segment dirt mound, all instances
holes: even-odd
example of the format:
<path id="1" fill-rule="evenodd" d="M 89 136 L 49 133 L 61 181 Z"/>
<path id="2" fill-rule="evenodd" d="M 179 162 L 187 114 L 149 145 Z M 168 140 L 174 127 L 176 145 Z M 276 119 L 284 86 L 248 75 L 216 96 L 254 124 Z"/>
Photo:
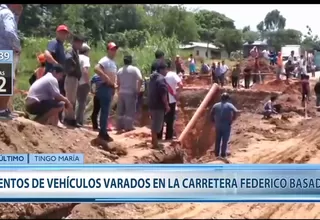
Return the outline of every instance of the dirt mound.
<path id="1" fill-rule="evenodd" d="M 205 86 L 210 85 L 212 84 L 211 77 L 210 75 L 201 75 L 199 76 L 185 76 L 185 77 L 182 81 L 185 87 L 193 86 Z"/>
<path id="2" fill-rule="evenodd" d="M 269 73 L 276 72 L 276 67 L 274 64 L 274 66 L 269 64 L 269 61 L 263 58 L 260 58 L 259 61 L 260 71 L 263 73 Z M 247 67 L 253 70 L 255 67 L 255 58 L 251 57 L 244 59 L 240 64 L 240 65 L 242 68 L 243 69 Z"/>
<path id="3" fill-rule="evenodd" d="M 300 94 L 301 86 L 300 82 L 295 80 L 283 81 L 285 80 L 279 80 L 275 79 L 275 80 L 268 81 L 263 84 L 254 84 L 252 88 L 252 89 L 262 91 L 268 91 L 273 92 L 271 91 L 278 92 L 282 92 L 288 94 Z"/>

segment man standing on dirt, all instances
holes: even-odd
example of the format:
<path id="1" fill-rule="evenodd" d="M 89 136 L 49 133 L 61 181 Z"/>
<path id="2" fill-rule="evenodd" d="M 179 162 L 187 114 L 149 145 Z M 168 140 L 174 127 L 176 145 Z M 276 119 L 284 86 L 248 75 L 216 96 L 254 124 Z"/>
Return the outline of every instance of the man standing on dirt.
<path id="1" fill-rule="evenodd" d="M 100 111 L 100 129 L 98 137 L 103 140 L 108 142 L 112 142 L 113 140 L 109 135 L 107 131 L 107 127 L 109 114 L 112 101 L 115 90 L 115 83 L 117 70 L 117 66 L 114 60 L 117 53 L 118 47 L 114 42 L 110 42 L 107 46 L 107 56 L 103 57 L 94 68 L 95 72 L 103 82 L 101 84 L 97 85 L 96 92 L 97 97 L 100 103 L 101 110 Z"/>
<path id="2" fill-rule="evenodd" d="M 219 78 L 220 78 L 221 87 L 225 86 L 224 85 L 225 77 L 229 69 L 230 68 L 226 65 L 224 59 L 221 63 L 220 70 L 220 74 Z"/>
<path id="3" fill-rule="evenodd" d="M 164 55 L 165 55 L 163 51 L 159 50 L 158 49 L 155 53 L 155 59 L 152 64 L 151 67 L 151 74 L 157 70 L 157 65 L 159 62 L 160 61 L 164 61 Z"/>
<path id="4" fill-rule="evenodd" d="M 211 119 L 215 126 L 216 137 L 215 144 L 215 156 L 219 159 L 223 159 L 225 160 L 227 156 L 227 146 L 230 136 L 231 130 L 231 126 L 233 122 L 236 118 L 238 113 L 240 112 L 233 104 L 229 102 L 230 99 L 229 94 L 225 93 L 224 92 L 221 96 L 221 102 L 214 104 L 211 110 Z"/>
<path id="5" fill-rule="evenodd" d="M 236 66 L 232 71 L 232 79 L 231 77 L 232 83 L 232 87 L 235 89 L 237 89 L 239 85 L 240 73 L 241 73 L 240 64 L 236 64 Z"/>
<path id="6" fill-rule="evenodd" d="M 182 90 L 183 86 L 181 78 L 178 76 L 176 72 L 172 71 L 172 66 L 171 61 L 169 58 L 166 62 L 168 70 L 168 71 L 165 77 L 165 81 L 167 85 L 168 89 L 169 104 L 170 110 L 165 116 L 166 129 L 165 138 L 167 140 L 172 140 L 174 135 L 174 124 L 176 113 L 176 107 L 177 97 L 178 93 Z M 158 139 L 162 139 L 163 134 L 163 130 L 162 128 L 158 135 Z M 178 91 L 177 89 L 178 86 Z"/>
<path id="7" fill-rule="evenodd" d="M 65 80 L 64 88 L 66 92 L 66 96 L 73 106 L 73 111 L 66 111 L 65 113 L 65 117 L 64 122 L 69 125 L 72 126 L 77 127 L 81 127 L 81 125 L 77 124 L 75 112 L 74 110 L 76 105 L 77 96 L 77 92 L 79 84 L 79 81 L 82 75 L 82 72 L 79 57 L 78 51 L 80 50 L 84 41 L 83 37 L 77 36 L 73 36 L 72 48 L 70 52 L 69 50 L 66 55 L 65 68 L 66 75 Z"/>
<path id="8" fill-rule="evenodd" d="M 59 64 L 63 66 L 65 65 L 65 53 L 64 44 L 65 40 L 69 37 L 69 30 L 67 26 L 65 25 L 59 25 L 56 30 L 56 39 L 51 40 L 48 44 L 47 49 L 45 52 L 46 61 L 45 66 L 45 73 L 52 71 L 52 68 L 54 64 Z M 63 79 L 59 80 L 59 87 L 60 93 L 64 96 L 65 96 L 64 83 L 65 74 L 63 78 Z M 59 119 L 61 123 L 62 121 L 62 111 L 59 115 Z"/>
<path id="9" fill-rule="evenodd" d="M 160 61 L 157 65 L 157 71 L 152 74 L 151 73 L 148 91 L 148 104 L 150 112 L 151 118 L 151 126 L 152 144 L 153 148 L 158 149 L 161 147 L 158 143 L 158 135 L 163 127 L 164 120 L 165 114 L 170 111 L 170 107 L 168 101 L 168 88 L 164 78 L 167 73 L 167 66 L 164 61 Z"/>
<path id="10" fill-rule="evenodd" d="M 141 71 L 136 67 L 132 65 L 132 56 L 127 54 L 124 58 L 124 67 L 120 68 L 117 74 L 118 97 L 117 108 L 117 131 L 120 132 L 123 130 L 128 131 L 134 130 L 134 121 L 136 110 L 135 108 L 137 100 L 137 97 L 140 91 L 142 84 L 142 78 Z"/>
<path id="11" fill-rule="evenodd" d="M 13 80 L 15 80 L 15 75 L 17 71 L 18 63 L 21 50 L 20 40 L 18 35 L 17 22 L 19 16 L 21 15 L 23 8 L 21 4 L 1 4 L 0 7 L 0 50 L 14 50 L 14 65 L 13 67 L 14 71 L 13 76 Z M 9 107 L 10 96 L 0 96 L 0 119 L 10 120 L 14 117 Z"/>
<path id="12" fill-rule="evenodd" d="M 79 86 L 77 92 L 77 96 L 78 106 L 76 112 L 76 116 L 77 124 L 81 126 L 83 126 L 84 122 L 84 116 L 86 105 L 88 95 L 90 91 L 90 74 L 89 69 L 91 65 L 90 64 L 90 60 L 89 53 L 91 48 L 85 43 L 83 43 L 81 48 L 79 52 L 79 59 L 82 72 L 82 75 L 79 81 Z"/>

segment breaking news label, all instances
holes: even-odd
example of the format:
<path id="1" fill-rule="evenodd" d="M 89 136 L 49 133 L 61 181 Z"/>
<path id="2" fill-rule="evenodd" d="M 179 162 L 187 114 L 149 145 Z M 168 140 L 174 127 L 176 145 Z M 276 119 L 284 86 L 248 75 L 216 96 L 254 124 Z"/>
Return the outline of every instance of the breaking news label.
<path id="1" fill-rule="evenodd" d="M 0 96 L 12 96 L 13 94 L 13 89 L 14 71 L 14 59 L 15 59 L 13 54 L 14 54 L 12 50 L 0 50 Z"/>
<path id="2" fill-rule="evenodd" d="M 0 202 L 75 203 L 87 202 L 92 203 L 104 203 L 177 202 L 297 202 L 320 202 L 320 165 L 285 164 L 269 165 L 247 165 L 241 164 L 215 165 L 211 164 L 205 165 L 177 164 L 173 165 L 165 164 L 122 164 L 72 164 L 73 162 L 62 164 L 46 163 L 38 164 L 34 161 L 28 164 L 5 163 L 0 165 Z M 57 158 L 62 159 L 63 154 L 56 154 Z M 78 155 L 67 155 L 65 159 L 70 158 Z"/>

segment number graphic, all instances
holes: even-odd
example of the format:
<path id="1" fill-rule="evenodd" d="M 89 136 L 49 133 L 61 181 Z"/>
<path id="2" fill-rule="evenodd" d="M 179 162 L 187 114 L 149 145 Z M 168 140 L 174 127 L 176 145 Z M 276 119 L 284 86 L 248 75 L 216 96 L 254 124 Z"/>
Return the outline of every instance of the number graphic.
<path id="1" fill-rule="evenodd" d="M 8 91 L 7 90 L 3 88 L 6 84 L 6 78 L 2 76 L 0 76 L 0 82 L 1 80 L 0 89 L 0 93 L 4 93 Z"/>
<path id="2" fill-rule="evenodd" d="M 5 52 L 4 55 L 5 60 L 8 60 L 10 58 L 10 54 L 7 52 Z"/>

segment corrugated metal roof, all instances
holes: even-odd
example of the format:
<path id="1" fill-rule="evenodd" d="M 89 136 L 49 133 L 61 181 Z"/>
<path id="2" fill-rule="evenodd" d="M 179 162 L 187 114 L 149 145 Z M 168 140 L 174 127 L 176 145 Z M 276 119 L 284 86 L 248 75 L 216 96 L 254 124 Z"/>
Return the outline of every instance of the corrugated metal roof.
<path id="1" fill-rule="evenodd" d="M 268 44 L 264 41 L 254 41 L 253 43 L 249 43 L 247 42 L 243 44 L 244 46 L 247 45 L 266 45 Z"/>
<path id="2" fill-rule="evenodd" d="M 207 47 L 210 49 L 216 49 L 216 50 L 220 49 L 220 48 L 210 43 L 209 42 L 209 46 L 207 43 L 203 42 L 190 42 L 189 44 L 185 45 L 181 45 L 180 44 L 179 49 L 188 49 L 196 47 L 208 48 Z"/>

